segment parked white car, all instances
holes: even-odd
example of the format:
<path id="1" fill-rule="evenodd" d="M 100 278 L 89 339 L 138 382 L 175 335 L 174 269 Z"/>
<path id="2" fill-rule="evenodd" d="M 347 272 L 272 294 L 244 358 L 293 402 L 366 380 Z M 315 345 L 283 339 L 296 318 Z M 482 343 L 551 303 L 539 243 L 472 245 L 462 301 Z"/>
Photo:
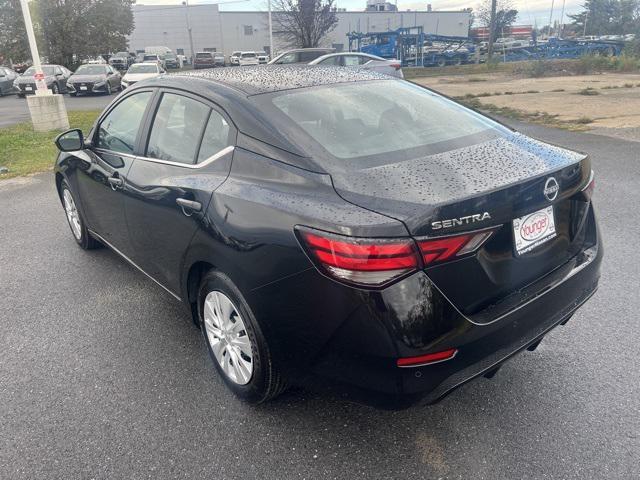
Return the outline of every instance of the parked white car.
<path id="1" fill-rule="evenodd" d="M 141 63 L 133 64 L 122 78 L 121 82 L 122 88 L 126 88 L 139 81 L 158 76 L 166 71 L 156 62 L 147 62 Z"/>
<path id="2" fill-rule="evenodd" d="M 330 65 L 348 67 L 357 67 L 366 70 L 370 70 L 400 78 L 404 78 L 400 60 L 390 60 L 364 53 L 354 52 L 342 52 L 340 53 L 333 53 L 322 56 L 310 62 L 309 65 L 321 65 L 326 66 Z"/>
<path id="3" fill-rule="evenodd" d="M 235 51 L 234 53 L 233 51 L 229 58 L 229 64 L 233 66 L 236 66 L 240 64 L 240 58 L 241 52 L 239 51 Z"/>
<path id="4" fill-rule="evenodd" d="M 266 52 L 262 51 L 261 52 L 257 52 L 258 63 L 261 64 L 267 64 L 269 61 L 269 56 Z"/>
<path id="5" fill-rule="evenodd" d="M 239 65 L 242 66 L 259 65 L 258 57 L 255 51 L 244 51 L 240 53 L 239 61 Z"/>

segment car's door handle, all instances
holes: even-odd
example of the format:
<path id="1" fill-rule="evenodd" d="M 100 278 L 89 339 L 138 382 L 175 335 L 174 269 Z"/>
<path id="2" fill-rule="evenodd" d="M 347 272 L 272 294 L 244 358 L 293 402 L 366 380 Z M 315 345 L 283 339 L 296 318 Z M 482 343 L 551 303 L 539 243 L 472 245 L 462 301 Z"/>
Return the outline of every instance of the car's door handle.
<path id="1" fill-rule="evenodd" d="M 110 177 L 109 176 L 108 181 L 111 187 L 114 191 L 118 189 L 118 188 L 122 188 L 123 184 L 124 183 L 122 179 L 118 177 Z"/>
<path id="2" fill-rule="evenodd" d="M 184 198 L 177 198 L 176 203 L 182 208 L 185 215 L 188 215 L 186 209 L 197 212 L 201 211 L 202 207 L 201 203 L 196 201 L 189 200 Z"/>

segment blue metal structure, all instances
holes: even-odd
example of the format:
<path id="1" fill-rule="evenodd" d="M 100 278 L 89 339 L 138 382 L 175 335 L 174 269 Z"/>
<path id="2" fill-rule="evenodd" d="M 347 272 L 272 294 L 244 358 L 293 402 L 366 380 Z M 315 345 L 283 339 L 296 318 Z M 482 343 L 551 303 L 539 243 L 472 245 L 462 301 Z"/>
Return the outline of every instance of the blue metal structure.
<path id="1" fill-rule="evenodd" d="M 615 41 L 598 40 L 582 41 L 565 39 L 551 38 L 546 42 L 523 47 L 518 47 L 502 51 L 498 50 L 495 51 L 495 58 L 504 61 L 515 61 L 549 59 L 567 59 L 576 58 L 586 55 L 597 55 L 616 56 L 620 54 L 624 47 L 624 43 Z"/>
<path id="2" fill-rule="evenodd" d="M 421 26 L 401 28 L 393 31 L 360 33 L 355 32 L 347 34 L 349 41 L 349 51 L 357 51 L 379 56 L 383 58 L 400 60 L 403 67 L 416 66 L 443 66 L 452 64 L 456 65 L 473 62 L 477 47 L 466 37 L 460 37 L 425 34 Z M 502 61 L 516 61 L 546 59 L 569 59 L 591 54 L 595 55 L 618 56 L 624 47 L 624 42 L 601 40 L 582 41 L 565 39 L 551 38 L 546 42 L 494 51 L 494 59 Z"/>

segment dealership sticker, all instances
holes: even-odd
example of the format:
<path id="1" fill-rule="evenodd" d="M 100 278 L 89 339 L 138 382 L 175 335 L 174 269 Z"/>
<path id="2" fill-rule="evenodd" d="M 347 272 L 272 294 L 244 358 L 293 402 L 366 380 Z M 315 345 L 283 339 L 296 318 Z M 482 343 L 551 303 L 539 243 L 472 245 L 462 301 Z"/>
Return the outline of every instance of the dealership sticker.
<path id="1" fill-rule="evenodd" d="M 522 217 L 513 220 L 513 228 L 516 251 L 517 255 L 521 255 L 530 251 L 555 237 L 556 233 L 553 206 L 550 206 Z"/>

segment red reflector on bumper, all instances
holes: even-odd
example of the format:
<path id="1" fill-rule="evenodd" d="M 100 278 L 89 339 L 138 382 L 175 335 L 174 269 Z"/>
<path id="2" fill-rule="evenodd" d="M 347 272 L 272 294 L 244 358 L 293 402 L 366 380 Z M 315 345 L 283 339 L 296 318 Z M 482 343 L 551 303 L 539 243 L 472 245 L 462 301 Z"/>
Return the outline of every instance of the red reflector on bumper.
<path id="1" fill-rule="evenodd" d="M 443 351 L 414 357 L 401 358 L 397 360 L 397 367 L 412 367 L 426 365 L 440 362 L 452 359 L 457 354 L 458 350 L 454 348 Z"/>

